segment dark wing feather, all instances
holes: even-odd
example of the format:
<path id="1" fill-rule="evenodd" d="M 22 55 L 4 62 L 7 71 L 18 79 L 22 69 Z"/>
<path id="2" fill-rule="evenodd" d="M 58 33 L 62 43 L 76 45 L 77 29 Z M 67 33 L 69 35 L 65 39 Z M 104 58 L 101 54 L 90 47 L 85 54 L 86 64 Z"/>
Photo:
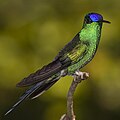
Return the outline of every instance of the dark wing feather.
<path id="1" fill-rule="evenodd" d="M 77 34 L 76 35 L 69 43 L 64 46 L 64 47 L 55 58 L 55 60 L 59 58 L 63 58 L 63 54 L 64 55 L 67 53 L 71 52 L 76 46 L 77 45 L 81 43 L 79 42 L 81 42 L 79 37 L 79 33 Z"/>
<path id="2" fill-rule="evenodd" d="M 17 84 L 17 87 L 29 86 L 30 85 L 34 84 L 34 83 L 42 81 L 47 79 L 53 75 L 61 70 L 62 66 L 62 64 L 58 61 L 53 61 L 53 62 L 45 66 L 41 69 L 37 71 L 36 72 L 31 74 L 27 77 L 25 78 Z"/>
<path id="3" fill-rule="evenodd" d="M 25 78 L 17 84 L 17 87 L 20 87 L 32 85 L 38 82 L 40 82 L 49 78 L 53 75 L 59 72 L 63 69 L 64 69 L 70 65 L 72 61 L 67 55 L 67 53 L 68 53 L 74 49 L 76 45 L 80 42 L 79 38 L 79 34 L 77 34 L 72 40 L 72 41 L 67 44 L 59 53 L 55 58 L 54 61 L 49 64 L 45 66 L 41 69 L 37 71 L 36 72 L 31 74 L 27 77 Z"/>

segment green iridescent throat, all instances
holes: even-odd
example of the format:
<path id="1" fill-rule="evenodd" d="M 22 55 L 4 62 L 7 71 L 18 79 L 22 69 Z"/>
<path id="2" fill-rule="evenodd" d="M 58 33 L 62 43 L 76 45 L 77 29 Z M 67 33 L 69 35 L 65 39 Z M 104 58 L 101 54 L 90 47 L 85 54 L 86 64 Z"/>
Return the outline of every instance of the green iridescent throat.
<path id="1" fill-rule="evenodd" d="M 99 42 L 101 34 L 101 26 L 103 25 L 98 24 L 100 23 L 94 22 L 90 24 L 86 24 L 83 29 L 79 32 L 79 36 L 80 42 L 84 42 L 82 43 L 86 44 L 86 51 L 83 58 L 81 55 L 80 57 L 82 57 L 82 59 L 80 59 L 77 63 L 72 65 L 68 67 L 68 73 L 71 74 L 72 74 L 77 70 L 81 68 L 87 64 L 93 57 L 97 49 Z"/>

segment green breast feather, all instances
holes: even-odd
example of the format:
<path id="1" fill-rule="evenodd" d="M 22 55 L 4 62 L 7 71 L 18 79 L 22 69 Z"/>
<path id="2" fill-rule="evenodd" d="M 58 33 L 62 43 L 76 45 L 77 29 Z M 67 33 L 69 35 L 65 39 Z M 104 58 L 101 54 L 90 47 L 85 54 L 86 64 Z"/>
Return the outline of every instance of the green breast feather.
<path id="1" fill-rule="evenodd" d="M 72 65 L 68 67 L 68 73 L 71 74 L 72 74 L 77 70 L 81 68 L 89 62 L 93 57 L 97 49 L 98 43 L 99 43 L 100 35 L 99 33 L 101 29 L 99 26 L 94 23 L 93 24 L 93 25 L 89 27 L 89 26 L 88 24 L 87 28 L 82 29 L 79 34 L 80 44 L 75 47 L 71 52 L 67 54 L 70 59 L 75 63 L 73 64 Z M 86 32 L 88 33 L 86 36 Z"/>

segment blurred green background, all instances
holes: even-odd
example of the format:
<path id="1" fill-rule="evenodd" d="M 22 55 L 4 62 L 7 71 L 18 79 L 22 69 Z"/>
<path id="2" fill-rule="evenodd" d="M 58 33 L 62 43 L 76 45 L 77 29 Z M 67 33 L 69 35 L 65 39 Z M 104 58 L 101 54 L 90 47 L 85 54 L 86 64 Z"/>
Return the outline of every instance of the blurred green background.
<path id="1" fill-rule="evenodd" d="M 83 81 L 78 87 L 75 93 L 74 100 L 74 107 L 76 115 L 77 120 L 120 120 L 120 54 L 120 0 L 76 0 L 0 0 L 0 116 L 13 105 L 26 88 L 21 89 L 15 87 L 16 83 L 22 79 L 29 74 L 35 71 L 44 65 L 52 61 L 55 56 L 64 45 L 69 42 L 82 27 L 83 19 L 86 13 L 92 12 L 96 12 L 101 13 L 104 17 L 104 19 L 111 21 L 111 24 L 104 24 L 103 27 L 101 41 L 96 55 L 92 62 L 82 69 L 82 71 L 86 71 L 90 73 L 90 77 L 88 81 Z M 38 98 L 34 100 L 30 100 L 26 101 L 22 104 L 13 112 L 4 118 L 4 120 L 59 120 L 62 115 L 66 112 L 66 97 L 72 78 L 67 76 L 59 81 L 48 91 L 44 94 Z"/>

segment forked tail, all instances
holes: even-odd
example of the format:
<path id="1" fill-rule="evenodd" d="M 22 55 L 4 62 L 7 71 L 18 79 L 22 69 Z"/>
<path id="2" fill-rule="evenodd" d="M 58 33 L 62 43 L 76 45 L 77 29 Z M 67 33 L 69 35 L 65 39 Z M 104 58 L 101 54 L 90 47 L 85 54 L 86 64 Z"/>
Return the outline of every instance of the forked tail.
<path id="1" fill-rule="evenodd" d="M 29 98 L 33 99 L 39 96 L 47 90 L 60 79 L 61 76 L 57 76 L 53 77 L 48 79 L 49 80 L 42 81 L 38 83 L 37 83 L 34 85 L 29 89 L 19 98 L 18 102 L 15 103 L 5 114 L 5 116 L 12 112 L 18 105 L 26 99 Z"/>

